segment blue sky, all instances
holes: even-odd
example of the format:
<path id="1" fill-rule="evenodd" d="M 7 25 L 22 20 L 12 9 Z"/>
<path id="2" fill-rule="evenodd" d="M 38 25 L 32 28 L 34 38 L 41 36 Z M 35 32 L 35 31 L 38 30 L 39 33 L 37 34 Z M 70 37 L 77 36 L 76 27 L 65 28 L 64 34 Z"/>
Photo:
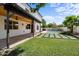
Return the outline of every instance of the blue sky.
<path id="1" fill-rule="evenodd" d="M 66 16 L 73 15 L 79 15 L 79 4 L 77 3 L 51 3 L 53 4 L 48 4 L 44 7 L 39 10 L 39 11 L 45 20 L 46 20 L 47 24 L 50 23 L 56 22 L 54 23 L 58 24 L 62 24 L 62 23 L 64 20 Z"/>

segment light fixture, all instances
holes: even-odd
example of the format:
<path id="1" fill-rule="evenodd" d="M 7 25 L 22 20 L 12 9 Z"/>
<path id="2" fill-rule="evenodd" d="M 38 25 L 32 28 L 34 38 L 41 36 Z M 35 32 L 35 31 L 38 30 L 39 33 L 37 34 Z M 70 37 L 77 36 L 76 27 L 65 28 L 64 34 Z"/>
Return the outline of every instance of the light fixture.
<path id="1" fill-rule="evenodd" d="M 18 20 L 18 17 L 16 15 L 16 20 Z"/>

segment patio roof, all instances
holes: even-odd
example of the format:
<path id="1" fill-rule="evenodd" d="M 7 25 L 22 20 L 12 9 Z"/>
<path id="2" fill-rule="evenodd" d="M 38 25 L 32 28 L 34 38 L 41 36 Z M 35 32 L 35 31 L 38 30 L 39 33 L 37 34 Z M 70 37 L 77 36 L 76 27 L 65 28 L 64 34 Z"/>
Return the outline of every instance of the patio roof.
<path id="1" fill-rule="evenodd" d="M 5 9 L 9 10 L 9 11 L 20 15 L 24 17 L 32 18 L 32 19 L 37 21 L 41 23 L 41 21 L 40 21 L 28 13 L 15 3 L 6 3 L 5 5 L 4 3 Z"/>

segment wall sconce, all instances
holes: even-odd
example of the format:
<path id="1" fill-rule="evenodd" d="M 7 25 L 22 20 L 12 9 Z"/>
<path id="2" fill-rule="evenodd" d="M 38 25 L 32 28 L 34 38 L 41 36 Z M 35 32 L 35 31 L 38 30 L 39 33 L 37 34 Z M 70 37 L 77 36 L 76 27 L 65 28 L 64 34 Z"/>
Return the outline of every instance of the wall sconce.
<path id="1" fill-rule="evenodd" d="M 18 17 L 16 15 L 16 20 L 18 20 Z"/>
<path id="2" fill-rule="evenodd" d="M 24 25 L 22 22 L 22 27 Z"/>

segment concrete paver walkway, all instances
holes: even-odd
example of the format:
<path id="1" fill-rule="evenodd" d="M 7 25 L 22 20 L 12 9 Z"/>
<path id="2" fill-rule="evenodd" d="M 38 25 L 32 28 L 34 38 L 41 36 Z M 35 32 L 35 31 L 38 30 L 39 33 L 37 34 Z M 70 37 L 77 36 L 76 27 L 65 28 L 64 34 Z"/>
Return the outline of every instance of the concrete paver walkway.
<path id="1" fill-rule="evenodd" d="M 42 35 L 37 36 L 37 38 L 43 38 L 41 37 L 46 38 L 52 38 L 65 39 L 78 39 L 72 36 L 66 35 L 65 35 L 58 33 L 52 32 L 54 33 L 50 32 L 46 32 L 44 33 L 40 34 Z"/>

